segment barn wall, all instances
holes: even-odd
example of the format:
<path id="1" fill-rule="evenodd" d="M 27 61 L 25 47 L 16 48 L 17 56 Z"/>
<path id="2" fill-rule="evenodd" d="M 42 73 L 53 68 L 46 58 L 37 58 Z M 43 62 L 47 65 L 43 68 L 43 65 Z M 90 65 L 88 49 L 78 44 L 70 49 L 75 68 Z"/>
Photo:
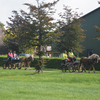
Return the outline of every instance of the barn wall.
<path id="1" fill-rule="evenodd" d="M 90 51 L 91 52 L 96 53 L 100 55 L 100 40 L 94 39 L 93 38 L 99 34 L 100 34 L 100 32 L 96 32 L 96 28 L 93 26 L 99 26 L 100 28 L 100 8 L 99 8 L 95 10 L 82 17 L 82 18 L 85 20 L 81 22 L 82 29 L 86 31 L 84 32 L 86 35 L 85 41 L 81 44 L 85 47 L 85 48 L 83 52 L 84 53 L 80 53 L 80 56 L 88 56 L 88 52 Z"/>

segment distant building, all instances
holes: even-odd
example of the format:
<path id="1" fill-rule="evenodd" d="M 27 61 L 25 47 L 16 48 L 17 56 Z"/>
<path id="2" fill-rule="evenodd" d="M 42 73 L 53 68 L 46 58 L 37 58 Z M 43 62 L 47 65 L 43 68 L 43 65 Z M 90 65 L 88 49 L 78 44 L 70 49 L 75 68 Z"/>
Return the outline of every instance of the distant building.
<path id="1" fill-rule="evenodd" d="M 0 26 L 0 54 L 7 54 L 8 51 L 6 47 L 4 46 L 2 38 L 4 35 L 3 33 L 4 31 Z"/>
<path id="2" fill-rule="evenodd" d="M 92 53 L 96 53 L 96 54 L 100 55 L 100 40 L 94 39 L 94 37 L 98 35 L 99 33 L 100 35 L 100 32 L 96 32 L 96 30 L 95 26 L 96 26 L 100 27 L 100 7 L 96 9 L 81 17 L 82 18 L 84 19 L 81 21 L 81 28 L 85 31 L 83 32 L 87 35 L 86 36 L 85 40 L 81 43 L 84 47 L 83 53 L 79 53 L 78 56 L 80 57 L 84 56 L 88 56 L 92 54 Z M 59 51 L 58 54 L 56 49 L 54 49 L 56 46 L 57 45 L 53 43 L 52 48 L 53 52 L 57 53 L 56 57 L 57 56 L 59 55 Z M 55 57 L 55 54 L 54 55 Z"/>
<path id="3" fill-rule="evenodd" d="M 96 26 L 100 27 L 100 7 L 96 9 L 87 14 L 82 17 L 82 18 L 85 20 L 81 22 L 81 26 L 84 31 L 85 29 L 85 32 L 83 32 L 87 35 L 86 36 L 85 40 L 82 44 L 85 48 L 83 52 L 84 53 L 80 53 L 79 56 L 88 56 L 92 54 L 93 53 L 99 54 L 100 56 L 100 40 L 94 39 L 93 38 L 99 34 L 100 34 L 100 32 L 96 32 L 96 30 L 95 26 Z"/>

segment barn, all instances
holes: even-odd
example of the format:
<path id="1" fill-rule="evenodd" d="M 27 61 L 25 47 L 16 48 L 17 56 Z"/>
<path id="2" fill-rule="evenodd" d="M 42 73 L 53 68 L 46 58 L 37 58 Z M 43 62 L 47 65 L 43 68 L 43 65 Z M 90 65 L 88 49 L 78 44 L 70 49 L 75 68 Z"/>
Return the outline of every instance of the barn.
<path id="1" fill-rule="evenodd" d="M 84 50 L 83 53 L 80 53 L 79 56 L 88 56 L 92 54 L 92 53 L 96 53 L 96 54 L 100 55 L 100 40 L 94 39 L 94 37 L 98 35 L 99 33 L 100 35 L 100 32 L 96 32 L 96 30 L 95 26 L 96 26 L 100 27 L 100 7 L 96 9 L 83 16 L 82 15 L 83 21 L 81 22 L 81 26 L 84 31 L 84 32 L 86 35 L 85 41 L 81 44 L 84 46 Z"/>
<path id="2" fill-rule="evenodd" d="M 96 32 L 96 30 L 95 26 L 96 26 L 100 27 L 100 7 L 92 11 L 81 17 L 83 20 L 81 22 L 81 28 L 85 31 L 83 32 L 87 35 L 86 36 L 85 40 L 81 43 L 84 47 L 84 48 L 83 52 L 78 54 L 79 57 L 86 56 L 88 56 L 92 54 L 92 53 L 96 53 L 96 54 L 100 55 L 100 40 L 94 39 L 94 37 L 98 35 L 99 33 L 100 35 L 100 32 Z M 56 47 L 56 46 L 53 42 L 52 49 L 53 47 L 52 51 L 58 51 L 53 49 Z M 58 53 L 57 55 L 59 55 Z"/>

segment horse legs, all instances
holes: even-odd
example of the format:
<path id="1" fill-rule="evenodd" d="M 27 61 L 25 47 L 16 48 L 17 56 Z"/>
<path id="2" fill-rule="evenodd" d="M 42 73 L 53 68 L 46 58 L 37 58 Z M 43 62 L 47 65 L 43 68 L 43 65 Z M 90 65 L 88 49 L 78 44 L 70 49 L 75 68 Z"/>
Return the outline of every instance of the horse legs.
<path id="1" fill-rule="evenodd" d="M 24 63 L 24 67 L 26 71 L 27 67 L 25 67 L 26 65 L 25 61 Z"/>
<path id="2" fill-rule="evenodd" d="M 92 64 L 89 70 L 89 74 L 91 69 L 93 66 L 93 71 L 95 74 L 95 69 L 93 65 Z"/>
<path id="3" fill-rule="evenodd" d="M 19 66 L 21 68 L 23 64 L 23 62 L 21 62 Z"/>
<path id="4" fill-rule="evenodd" d="M 88 73 L 90 73 L 90 71 L 92 67 L 92 64 L 91 66 Z"/>
<path id="5" fill-rule="evenodd" d="M 85 72 L 86 72 L 86 70 L 85 66 L 83 67 Z"/>
<path id="6" fill-rule="evenodd" d="M 93 70 L 95 74 L 95 67 L 93 65 Z"/>
<path id="7" fill-rule="evenodd" d="M 81 67 L 82 69 L 82 64 L 80 64 L 78 68 L 78 72 L 80 72 Z"/>
<path id="8" fill-rule="evenodd" d="M 31 71 L 30 64 L 30 63 L 26 63 L 29 65 L 24 69 L 26 70 L 27 68 L 28 66 Z M 25 63 L 25 65 L 26 65 L 26 64 Z M 25 67 L 25 66 L 24 65 L 24 67 Z"/>
<path id="9" fill-rule="evenodd" d="M 30 64 L 31 63 L 28 63 L 28 66 L 31 71 Z"/>
<path id="10" fill-rule="evenodd" d="M 84 70 L 86 73 L 86 69 L 85 66 L 83 67 L 83 63 L 82 65 L 81 63 L 78 69 L 78 71 L 79 73 L 82 68 L 82 71 L 80 72 L 83 72 L 83 68 L 85 69 Z"/>
<path id="11" fill-rule="evenodd" d="M 85 72 L 86 72 L 86 65 L 83 65 L 83 63 L 81 69 L 82 71 L 80 72 L 83 72 L 83 67 Z"/>
<path id="12" fill-rule="evenodd" d="M 80 72 L 80 67 L 79 65 L 78 72 Z"/>

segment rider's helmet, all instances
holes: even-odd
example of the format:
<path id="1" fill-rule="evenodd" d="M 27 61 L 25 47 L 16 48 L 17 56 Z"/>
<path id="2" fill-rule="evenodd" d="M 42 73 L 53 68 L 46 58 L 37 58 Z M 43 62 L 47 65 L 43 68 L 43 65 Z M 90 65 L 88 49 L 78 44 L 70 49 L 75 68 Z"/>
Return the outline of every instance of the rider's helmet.
<path id="1" fill-rule="evenodd" d="M 72 52 L 72 49 L 71 49 L 68 51 Z"/>
<path id="2" fill-rule="evenodd" d="M 67 53 L 66 49 L 65 51 L 64 49 L 64 53 Z"/>

